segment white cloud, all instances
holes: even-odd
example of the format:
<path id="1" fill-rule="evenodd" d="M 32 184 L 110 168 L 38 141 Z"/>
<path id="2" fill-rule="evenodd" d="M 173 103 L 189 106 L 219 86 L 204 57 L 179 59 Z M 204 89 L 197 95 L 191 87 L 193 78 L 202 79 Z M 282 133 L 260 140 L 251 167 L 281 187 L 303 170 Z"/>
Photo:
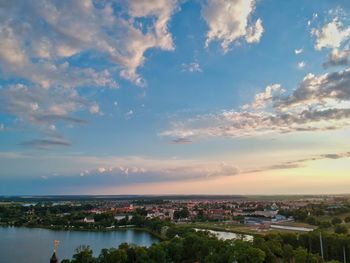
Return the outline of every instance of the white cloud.
<path id="1" fill-rule="evenodd" d="M 96 175 L 103 175 L 106 177 L 114 177 L 127 178 L 131 183 L 145 180 L 146 181 L 173 181 L 195 179 L 205 179 L 209 177 L 234 176 L 240 173 L 239 169 L 231 163 L 212 161 L 189 160 L 161 159 L 150 159 L 139 157 L 130 157 L 126 158 L 111 158 L 114 160 L 100 160 L 107 165 L 112 161 L 114 165 L 108 167 L 102 166 L 97 168 L 85 169 L 78 174 L 81 176 L 93 177 Z"/>
<path id="2" fill-rule="evenodd" d="M 311 32 L 316 37 L 315 48 L 317 50 L 328 49 L 332 49 L 328 56 L 328 60 L 322 64 L 326 68 L 334 66 L 342 66 L 348 64 L 349 51 L 350 31 L 350 26 L 344 24 L 344 22 L 348 23 L 348 19 L 344 19 L 349 15 L 342 9 L 337 7 L 337 9 L 329 11 L 329 15 L 333 18 L 331 21 L 325 24 L 320 28 L 313 28 Z"/>
<path id="3" fill-rule="evenodd" d="M 2 73 L 2 77 L 16 81 L 20 78 L 25 85 L 19 83 L 7 86 L 0 90 L 2 96 L 1 100 L 0 111 L 26 122 L 38 126 L 42 132 L 53 131 L 50 127 L 56 126 L 57 121 L 67 121 L 73 123 L 80 123 L 85 122 L 70 115 L 81 110 L 88 110 L 92 113 L 101 113 L 98 105 L 89 103 L 76 88 L 87 87 L 118 88 L 115 76 L 120 76 L 131 81 L 140 86 L 146 85 L 146 81 L 139 75 L 138 70 L 145 62 L 145 52 L 150 49 L 157 48 L 163 50 L 175 50 L 172 36 L 168 29 L 168 24 L 172 16 L 178 9 L 177 1 L 158 0 L 148 1 L 144 0 L 109 2 L 98 2 L 90 0 L 72 1 L 65 0 L 54 2 L 46 0 L 28 1 L 13 0 L 0 5 L 0 69 Z M 72 65 L 68 62 L 72 56 L 91 53 L 106 60 L 105 64 L 95 68 L 95 63 L 89 63 L 89 67 L 76 64 Z"/>
<path id="4" fill-rule="evenodd" d="M 107 169 L 103 167 L 100 167 L 97 169 L 99 173 L 103 173 L 107 171 Z"/>
<path id="5" fill-rule="evenodd" d="M 259 42 L 263 32 L 262 22 L 260 18 L 253 22 L 250 21 L 255 8 L 256 0 L 214 0 L 210 1 L 206 1 L 202 6 L 202 15 L 210 30 L 207 33 L 206 46 L 208 46 L 211 42 L 216 40 L 220 42 L 223 49 L 226 53 L 228 51 L 231 44 L 240 39 L 244 38 L 248 43 Z"/>
<path id="6" fill-rule="evenodd" d="M 335 130 L 350 125 L 350 67 L 346 70 L 332 73 L 322 74 L 318 76 L 308 74 L 294 91 L 288 95 L 280 85 L 276 84 L 267 87 L 265 91 L 256 95 L 254 101 L 250 104 L 244 105 L 242 111 L 230 110 L 225 110 L 221 112 L 199 115 L 182 121 L 178 121 L 171 123 L 171 128 L 159 134 L 162 136 L 169 136 L 173 138 L 179 138 L 191 140 L 196 138 L 256 136 L 269 133 L 285 133 L 305 131 L 314 131 Z"/>
<path id="7" fill-rule="evenodd" d="M 303 51 L 303 49 L 301 48 L 299 49 L 295 49 L 294 52 L 297 56 L 298 55 L 302 53 Z"/>
<path id="8" fill-rule="evenodd" d="M 297 65 L 298 69 L 303 69 L 306 65 L 307 64 L 303 61 L 299 62 Z"/>
<path id="9" fill-rule="evenodd" d="M 257 110 L 255 109 L 263 109 L 270 105 L 272 101 L 273 100 L 281 96 L 285 91 L 280 84 L 274 84 L 266 87 L 266 88 L 263 92 L 259 93 L 256 94 L 254 100 L 251 104 L 246 104 L 242 106 L 243 111 L 244 110 L 251 109 Z"/>
<path id="10" fill-rule="evenodd" d="M 254 25 L 249 26 L 247 29 L 247 33 L 245 37 L 247 42 L 250 43 L 258 43 L 260 40 L 264 31 L 264 29 L 262 25 L 262 21 L 259 17 Z"/>
<path id="11" fill-rule="evenodd" d="M 17 118 L 24 123 L 28 123 L 37 127 L 42 131 L 52 131 L 52 127 L 58 122 L 79 123 L 84 123 L 84 120 L 70 116 L 70 113 L 85 109 L 88 105 L 88 102 L 81 97 L 75 90 L 71 89 L 52 88 L 48 89 L 40 87 L 30 87 L 20 84 L 16 84 L 0 89 L 0 112 L 13 116 Z"/>
<path id="12" fill-rule="evenodd" d="M 4 131 L 5 129 L 5 125 L 2 123 L 0 123 L 0 131 Z"/>
<path id="13" fill-rule="evenodd" d="M 10 175 L 22 171 L 26 171 L 30 165 L 33 174 L 41 179 L 53 180 L 55 186 L 63 187 L 72 183 L 72 180 L 78 180 L 79 187 L 89 186 L 94 188 L 102 185 L 115 186 L 121 186 L 132 184 L 172 181 L 180 181 L 193 180 L 198 181 L 261 172 L 270 170 L 298 168 L 305 165 L 309 162 L 325 159 L 333 160 L 350 157 L 350 152 L 326 152 L 316 153 L 312 155 L 303 155 L 299 158 L 295 158 L 288 160 L 276 160 L 269 161 L 261 165 L 254 163 L 247 165 L 242 164 L 244 168 L 240 169 L 236 164 L 237 160 L 216 161 L 212 160 L 176 159 L 159 158 L 159 159 L 136 156 L 119 157 L 113 156 L 99 156 L 63 155 L 47 156 L 43 155 L 39 156 L 30 156 L 22 154 L 4 153 L 0 153 L 1 158 L 0 161 L 18 165 L 10 166 L 11 170 L 5 168 L 3 172 Z M 48 176 L 47 169 L 41 169 L 47 166 L 56 173 Z M 59 163 L 52 163 L 53 159 Z"/>
<path id="14" fill-rule="evenodd" d="M 197 62 L 193 62 L 188 64 L 183 63 L 182 66 L 182 71 L 191 72 L 191 73 L 194 72 L 202 72 L 202 70 L 200 66 Z"/>
<path id="15" fill-rule="evenodd" d="M 129 7 L 129 14 L 133 17 L 155 17 L 156 19 L 153 29 L 155 37 L 154 40 L 157 46 L 165 50 L 173 50 L 174 46 L 171 34 L 168 30 L 168 22 L 170 21 L 171 17 L 178 7 L 177 0 L 132 0 L 128 1 Z"/>
<path id="16" fill-rule="evenodd" d="M 328 59 L 323 65 L 325 68 L 333 66 L 340 66 L 347 65 L 350 53 L 350 51 L 348 50 L 340 50 L 336 48 L 329 53 Z"/>
<path id="17" fill-rule="evenodd" d="M 121 68 L 121 76 L 133 81 L 138 85 L 143 85 L 145 81 L 137 74 L 137 69 L 142 66 L 145 60 L 144 54 L 148 49 L 157 48 L 164 50 L 174 50 L 172 37 L 167 27 L 172 15 L 177 9 L 177 1 L 129 1 L 125 3 L 121 2 L 118 7 L 122 10 L 114 10 L 111 3 L 102 2 L 97 6 L 91 0 L 81 1 L 63 1 L 55 2 L 44 0 L 29 2 L 15 0 L 0 6 L 0 36 L 2 40 L 0 44 L 0 57 L 2 68 L 6 73 L 22 77 L 46 87 L 52 85 L 52 79 L 58 78 L 61 82 L 68 77 L 67 83 L 71 82 L 71 71 L 76 82 L 80 83 L 87 76 L 95 81 L 94 85 L 115 85 L 106 71 L 100 75 L 95 75 L 91 70 L 74 72 L 74 68 L 60 68 L 58 62 L 86 51 L 93 51 L 107 56 L 110 60 Z M 145 22 L 139 19 L 148 19 Z"/>
<path id="18" fill-rule="evenodd" d="M 341 21 L 339 21 L 339 18 L 334 18 L 332 21 L 326 24 L 320 29 L 314 29 L 313 28 L 312 33 L 316 38 L 315 49 L 320 50 L 323 48 L 339 48 L 343 42 L 349 38 L 350 34 L 350 27 L 344 27 Z"/>

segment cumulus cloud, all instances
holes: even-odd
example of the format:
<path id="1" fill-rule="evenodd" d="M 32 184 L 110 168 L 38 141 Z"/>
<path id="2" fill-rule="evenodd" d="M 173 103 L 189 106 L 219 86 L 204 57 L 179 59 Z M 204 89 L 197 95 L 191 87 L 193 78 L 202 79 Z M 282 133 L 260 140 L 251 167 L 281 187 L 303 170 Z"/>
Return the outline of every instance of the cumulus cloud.
<path id="1" fill-rule="evenodd" d="M 128 1 L 127 4 L 118 3 L 122 11 L 114 10 L 111 3 L 102 3 L 97 6 L 93 1 L 63 1 L 55 2 L 42 0 L 32 2 L 12 1 L 1 6 L 1 26 L 0 30 L 1 42 L 0 55 L 3 69 L 10 74 L 14 74 L 18 76 L 28 78 L 32 81 L 38 82 L 42 85 L 51 85 L 44 82 L 48 79 L 52 80 L 51 75 L 57 74 L 59 77 L 61 68 L 56 64 L 61 60 L 91 50 L 107 56 L 111 62 L 116 63 L 122 70 L 120 75 L 140 85 L 143 79 L 137 74 L 137 68 L 143 65 L 145 59 L 144 52 L 151 48 L 159 48 L 165 50 L 173 50 L 172 38 L 167 28 L 168 23 L 177 6 L 176 1 Z M 74 79 L 82 82 L 87 75 L 96 79 L 99 84 L 116 86 L 115 82 L 111 80 L 108 71 L 104 71 L 101 76 L 89 70 L 85 71 L 78 69 L 76 73 L 70 67 L 66 74 L 73 71 Z M 146 22 L 147 28 L 142 24 L 142 18 L 151 20 Z"/>
<path id="2" fill-rule="evenodd" d="M 318 29 L 314 29 L 313 28 L 312 33 L 316 38 L 315 49 L 320 50 L 324 48 L 339 48 L 344 41 L 347 40 L 350 35 L 350 27 L 344 27 L 342 23 L 339 19 L 340 18 L 336 17 L 330 22 L 324 25 L 322 28 Z"/>
<path id="3" fill-rule="evenodd" d="M 328 60 L 322 65 L 326 68 L 333 66 L 342 66 L 347 65 L 349 61 L 348 62 L 350 51 L 348 50 L 340 50 L 336 48 L 329 53 Z"/>
<path id="4" fill-rule="evenodd" d="M 292 94 L 276 102 L 276 106 L 282 108 L 288 106 L 323 106 L 327 105 L 327 100 L 330 104 L 330 102 L 336 100 L 335 102 L 348 101 L 350 100 L 350 67 L 342 71 L 323 74 L 317 76 L 310 73 L 306 75 L 298 87 L 294 90 Z"/>
<path id="5" fill-rule="evenodd" d="M 281 96 L 282 94 L 286 92 L 286 90 L 282 88 L 283 87 L 279 84 L 274 84 L 266 87 L 266 88 L 263 92 L 259 93 L 256 94 L 254 100 L 251 104 L 246 104 L 242 106 L 242 109 L 246 110 L 247 109 L 259 109 L 266 108 L 269 103 L 274 99 Z"/>
<path id="6" fill-rule="evenodd" d="M 215 0 L 211 1 L 205 1 L 202 6 L 202 16 L 206 22 L 210 30 L 207 32 L 206 45 L 207 46 L 213 41 L 219 41 L 225 53 L 229 50 L 231 44 L 238 40 L 244 39 L 248 43 L 259 42 L 262 36 L 264 30 L 261 19 L 259 18 L 253 23 L 251 18 L 255 8 L 256 2 L 255 0 Z"/>
<path id="7" fill-rule="evenodd" d="M 348 64 L 349 51 L 350 31 L 350 26 L 344 24 L 345 19 L 343 18 L 347 16 L 342 8 L 335 10 L 330 10 L 330 14 L 332 15 L 332 21 L 325 23 L 321 28 L 314 28 L 310 31 L 315 38 L 315 49 L 318 50 L 327 49 L 331 49 L 331 51 L 326 62 L 322 63 L 325 68 L 336 66 L 342 66 Z"/>
<path id="8" fill-rule="evenodd" d="M 11 115 L 26 123 L 29 123 L 38 127 L 43 130 L 47 130 L 52 128 L 52 125 L 60 121 L 74 123 L 85 123 L 85 120 L 70 116 L 71 112 L 77 111 L 83 109 L 90 104 L 80 96 L 78 94 L 76 90 L 55 88 L 46 89 L 41 87 L 30 87 L 20 84 L 16 84 L 8 87 L 0 89 L 0 112 Z"/>
<path id="9" fill-rule="evenodd" d="M 245 37 L 246 41 L 249 43 L 258 43 L 260 40 L 264 31 L 263 24 L 262 26 L 262 21 L 259 17 L 255 23 L 256 24 L 247 27 L 247 33 Z"/>
<path id="10" fill-rule="evenodd" d="M 161 136 L 169 136 L 173 138 L 187 138 L 191 140 L 195 138 L 256 136 L 269 133 L 284 133 L 297 132 L 335 130 L 349 125 L 350 113 L 350 68 L 342 71 L 318 75 L 308 74 L 291 94 L 287 94 L 283 88 L 278 84 L 268 86 L 265 91 L 257 94 L 251 104 L 247 104 L 242 106 L 240 111 L 234 110 L 225 110 L 221 112 L 198 115 L 192 118 L 172 122 L 170 128 L 160 133 Z"/>
<path id="11" fill-rule="evenodd" d="M 137 85 L 142 86 L 146 84 L 145 80 L 139 75 L 138 70 L 145 62 L 145 52 L 150 49 L 173 50 L 174 46 L 172 36 L 168 29 L 168 24 L 172 16 L 178 9 L 178 4 L 176 0 L 155 0 L 151 1 L 143 0 L 117 1 L 118 9 L 114 2 L 106 1 L 98 2 L 90 0 L 66 1 L 50 1 L 46 0 L 30 1 L 13 0 L 0 4 L 0 68 L 2 79 L 7 79 L 16 84 L 3 87 L 0 91 L 0 111 L 45 130 L 56 127 L 58 121 L 77 123 L 83 123 L 84 121 L 71 115 L 80 110 L 89 110 L 92 114 L 101 113 L 98 104 L 88 102 L 79 88 L 96 87 L 116 89 L 118 85 L 115 79 L 118 75 L 133 82 Z M 71 59 L 78 55 L 84 57 L 90 66 L 82 66 L 76 63 L 72 63 Z M 92 60 L 96 57 L 106 60 L 96 68 Z"/>

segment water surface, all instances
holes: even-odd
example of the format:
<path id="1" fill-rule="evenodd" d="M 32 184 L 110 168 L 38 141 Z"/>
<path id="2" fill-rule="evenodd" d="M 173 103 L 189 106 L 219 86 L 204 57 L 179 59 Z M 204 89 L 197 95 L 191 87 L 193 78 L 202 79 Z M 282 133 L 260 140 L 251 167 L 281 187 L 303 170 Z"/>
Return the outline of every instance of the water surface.
<path id="1" fill-rule="evenodd" d="M 99 254 L 102 248 L 116 247 L 123 242 L 132 243 L 142 246 L 149 246 L 159 240 L 146 232 L 129 229 L 109 232 L 94 232 L 72 231 L 58 231 L 36 228 L 0 227 L 0 262 L 9 263 L 48 263 L 52 252 L 54 240 L 60 240 L 60 245 L 58 251 L 58 255 L 61 260 L 65 258 L 71 258 L 76 248 L 80 245 L 89 245 L 93 250 L 95 255 Z"/>

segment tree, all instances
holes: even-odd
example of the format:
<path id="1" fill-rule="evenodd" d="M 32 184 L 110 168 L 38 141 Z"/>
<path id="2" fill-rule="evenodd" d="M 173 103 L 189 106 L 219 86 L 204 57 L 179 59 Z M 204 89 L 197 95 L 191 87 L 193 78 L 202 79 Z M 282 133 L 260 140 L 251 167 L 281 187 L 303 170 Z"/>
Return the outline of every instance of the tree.
<path id="1" fill-rule="evenodd" d="M 265 253 L 261 249 L 253 247 L 248 243 L 240 240 L 235 241 L 234 251 L 234 255 L 236 260 L 241 263 L 263 263 L 265 259 Z"/>
<path id="2" fill-rule="evenodd" d="M 308 255 L 307 250 L 301 247 L 300 247 L 295 250 L 294 255 L 295 262 L 302 263 L 306 263 L 308 260 Z"/>
<path id="3" fill-rule="evenodd" d="M 347 223 L 350 223 L 350 216 L 346 216 L 348 217 L 345 217 L 344 221 Z"/>
<path id="4" fill-rule="evenodd" d="M 173 238 L 168 244 L 167 249 L 168 247 L 168 253 L 171 260 L 175 262 L 181 262 L 182 257 L 184 248 L 182 242 L 183 241 L 179 238 Z"/>
<path id="5" fill-rule="evenodd" d="M 311 216 L 308 216 L 305 220 L 306 223 L 313 225 L 317 225 L 317 221 L 315 217 Z"/>
<path id="6" fill-rule="evenodd" d="M 342 220 L 340 218 L 336 217 L 334 217 L 331 222 L 332 222 L 333 225 L 336 225 L 342 223 Z"/>
<path id="7" fill-rule="evenodd" d="M 292 261 L 294 255 L 294 251 L 292 246 L 288 244 L 287 244 L 283 246 L 283 258 L 286 263 L 288 263 Z"/>
<path id="8" fill-rule="evenodd" d="M 321 226 L 319 227 L 323 229 L 330 228 L 332 226 L 330 222 L 328 221 L 322 221 L 319 226 Z"/>
<path id="9" fill-rule="evenodd" d="M 86 246 L 82 245 L 84 246 L 80 246 L 75 250 L 75 254 L 73 256 L 73 263 L 94 263 L 95 261 L 93 257 L 93 252 L 89 246 Z"/>
<path id="10" fill-rule="evenodd" d="M 347 234 L 348 232 L 348 230 L 346 226 L 344 225 L 339 224 L 334 227 L 334 232 L 338 234 Z"/>
<path id="11" fill-rule="evenodd" d="M 99 259 L 99 263 L 126 263 L 127 261 L 127 255 L 125 251 L 121 249 L 118 249 L 113 248 L 109 249 L 102 249 L 100 254 L 98 258 Z"/>
<path id="12" fill-rule="evenodd" d="M 150 257 L 154 262 L 161 263 L 166 263 L 166 255 L 165 250 L 162 246 L 161 244 L 155 244 L 150 247 L 148 252 Z"/>
<path id="13" fill-rule="evenodd" d="M 175 219 L 188 218 L 189 214 L 189 211 L 187 207 L 184 207 L 180 210 L 178 210 L 174 212 L 174 217 Z"/>

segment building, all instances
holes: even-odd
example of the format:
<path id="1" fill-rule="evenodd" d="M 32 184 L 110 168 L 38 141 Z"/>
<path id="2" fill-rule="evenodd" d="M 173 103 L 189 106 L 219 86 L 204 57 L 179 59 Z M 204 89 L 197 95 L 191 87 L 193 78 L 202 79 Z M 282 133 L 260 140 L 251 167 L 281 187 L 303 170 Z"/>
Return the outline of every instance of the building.
<path id="1" fill-rule="evenodd" d="M 87 218 L 86 216 L 83 220 L 83 222 L 88 223 L 95 223 L 95 222 L 94 218 Z"/>
<path id="2" fill-rule="evenodd" d="M 60 240 L 59 242 L 59 240 L 55 240 L 54 243 L 54 250 L 53 254 L 50 259 L 50 263 L 59 263 L 59 260 L 56 254 L 57 249 L 59 245 Z"/>
<path id="3" fill-rule="evenodd" d="M 55 251 L 54 250 L 53 254 L 50 259 L 50 263 L 59 263 L 59 260 L 57 256 Z"/>

